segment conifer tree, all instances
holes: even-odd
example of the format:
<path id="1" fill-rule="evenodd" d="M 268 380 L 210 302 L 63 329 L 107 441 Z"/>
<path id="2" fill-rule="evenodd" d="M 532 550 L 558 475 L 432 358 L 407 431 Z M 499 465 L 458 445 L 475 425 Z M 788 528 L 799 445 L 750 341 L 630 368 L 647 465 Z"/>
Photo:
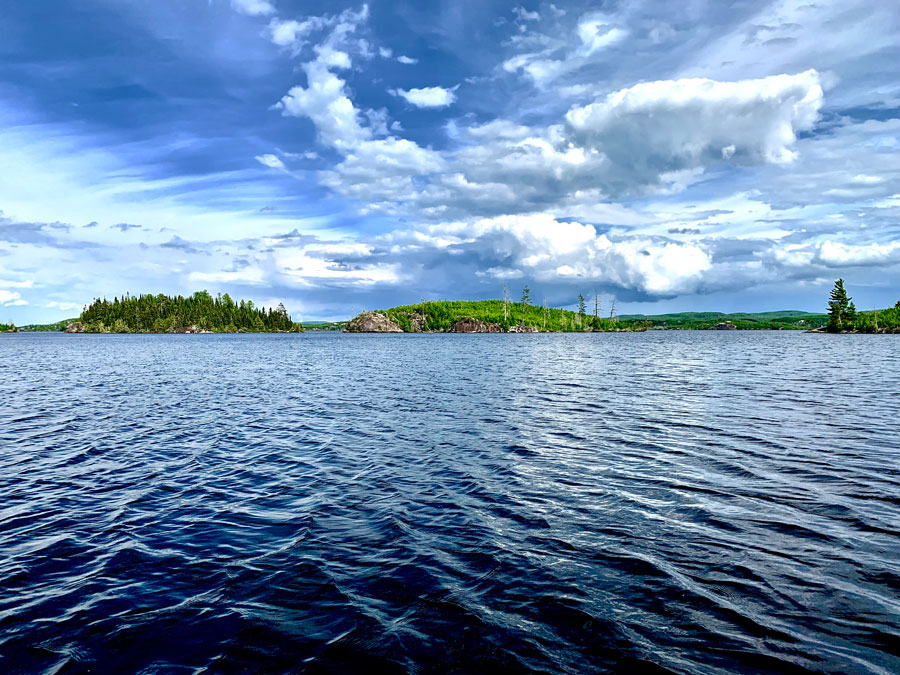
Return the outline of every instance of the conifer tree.
<path id="1" fill-rule="evenodd" d="M 830 332 L 839 332 L 849 327 L 848 322 L 849 317 L 848 315 L 851 298 L 848 297 L 844 285 L 843 278 L 836 281 L 830 295 L 830 299 L 828 305 L 828 312 L 829 318 L 827 329 Z"/>

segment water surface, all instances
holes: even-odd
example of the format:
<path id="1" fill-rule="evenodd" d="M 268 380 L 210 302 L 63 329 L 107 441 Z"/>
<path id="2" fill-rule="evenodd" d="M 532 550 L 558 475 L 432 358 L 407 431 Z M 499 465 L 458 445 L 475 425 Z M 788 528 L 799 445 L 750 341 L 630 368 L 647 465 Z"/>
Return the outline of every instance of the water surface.
<path id="1" fill-rule="evenodd" d="M 640 334 L 530 335 L 0 335 L 0 669 L 4 672 L 515 672 L 900 672 L 900 342 L 896 336 L 834 336 L 779 332 L 651 332 Z"/>

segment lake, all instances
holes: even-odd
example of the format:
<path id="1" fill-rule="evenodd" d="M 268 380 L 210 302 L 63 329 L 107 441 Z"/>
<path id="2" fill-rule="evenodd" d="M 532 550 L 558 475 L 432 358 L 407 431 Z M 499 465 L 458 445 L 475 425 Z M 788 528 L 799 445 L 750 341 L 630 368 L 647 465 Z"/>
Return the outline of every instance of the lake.
<path id="1" fill-rule="evenodd" d="M 21 672 L 568 672 L 900 672 L 900 336 L 812 335 L 794 332 L 654 331 L 645 333 L 510 335 L 98 335 L 0 334 L 0 672 Z"/>

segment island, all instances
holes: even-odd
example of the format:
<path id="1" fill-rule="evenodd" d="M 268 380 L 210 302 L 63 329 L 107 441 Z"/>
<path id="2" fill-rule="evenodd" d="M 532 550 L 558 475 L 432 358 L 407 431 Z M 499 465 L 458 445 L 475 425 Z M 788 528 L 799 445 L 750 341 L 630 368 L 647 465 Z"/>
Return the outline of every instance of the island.
<path id="1" fill-rule="evenodd" d="M 526 300 L 519 302 L 504 300 L 464 301 L 424 301 L 418 304 L 364 312 L 348 321 L 317 325 L 311 330 L 340 330 L 351 333 L 434 333 L 441 332 L 464 333 L 608 332 L 640 332 L 648 330 L 807 330 L 826 325 L 827 315 L 790 310 L 756 313 L 689 312 L 659 315 L 616 315 L 613 309 L 608 316 L 600 316 L 598 311 L 588 311 L 583 298 L 579 295 L 577 312 L 531 304 Z"/>
<path id="2" fill-rule="evenodd" d="M 146 295 L 116 297 L 112 301 L 97 298 L 85 308 L 78 319 L 67 324 L 63 331 L 70 333 L 240 333 L 302 332 L 304 327 L 293 321 L 282 303 L 275 308 L 256 307 L 252 301 L 241 300 L 236 303 L 227 293 L 213 297 L 206 291 L 200 291 L 188 296 Z"/>

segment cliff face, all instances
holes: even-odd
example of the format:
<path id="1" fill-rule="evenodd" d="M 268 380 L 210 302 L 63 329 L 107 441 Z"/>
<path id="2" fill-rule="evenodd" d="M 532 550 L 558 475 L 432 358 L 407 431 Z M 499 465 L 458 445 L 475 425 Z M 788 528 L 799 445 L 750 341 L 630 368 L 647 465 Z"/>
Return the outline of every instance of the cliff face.
<path id="1" fill-rule="evenodd" d="M 503 331 L 497 323 L 487 323 L 478 319 L 472 318 L 464 318 L 456 321 L 451 328 L 451 332 L 458 333 L 498 333 Z"/>
<path id="2" fill-rule="evenodd" d="M 348 322 L 344 332 L 365 333 L 402 333 L 403 331 L 400 326 L 383 314 L 374 312 L 368 312 L 359 315 Z"/>

